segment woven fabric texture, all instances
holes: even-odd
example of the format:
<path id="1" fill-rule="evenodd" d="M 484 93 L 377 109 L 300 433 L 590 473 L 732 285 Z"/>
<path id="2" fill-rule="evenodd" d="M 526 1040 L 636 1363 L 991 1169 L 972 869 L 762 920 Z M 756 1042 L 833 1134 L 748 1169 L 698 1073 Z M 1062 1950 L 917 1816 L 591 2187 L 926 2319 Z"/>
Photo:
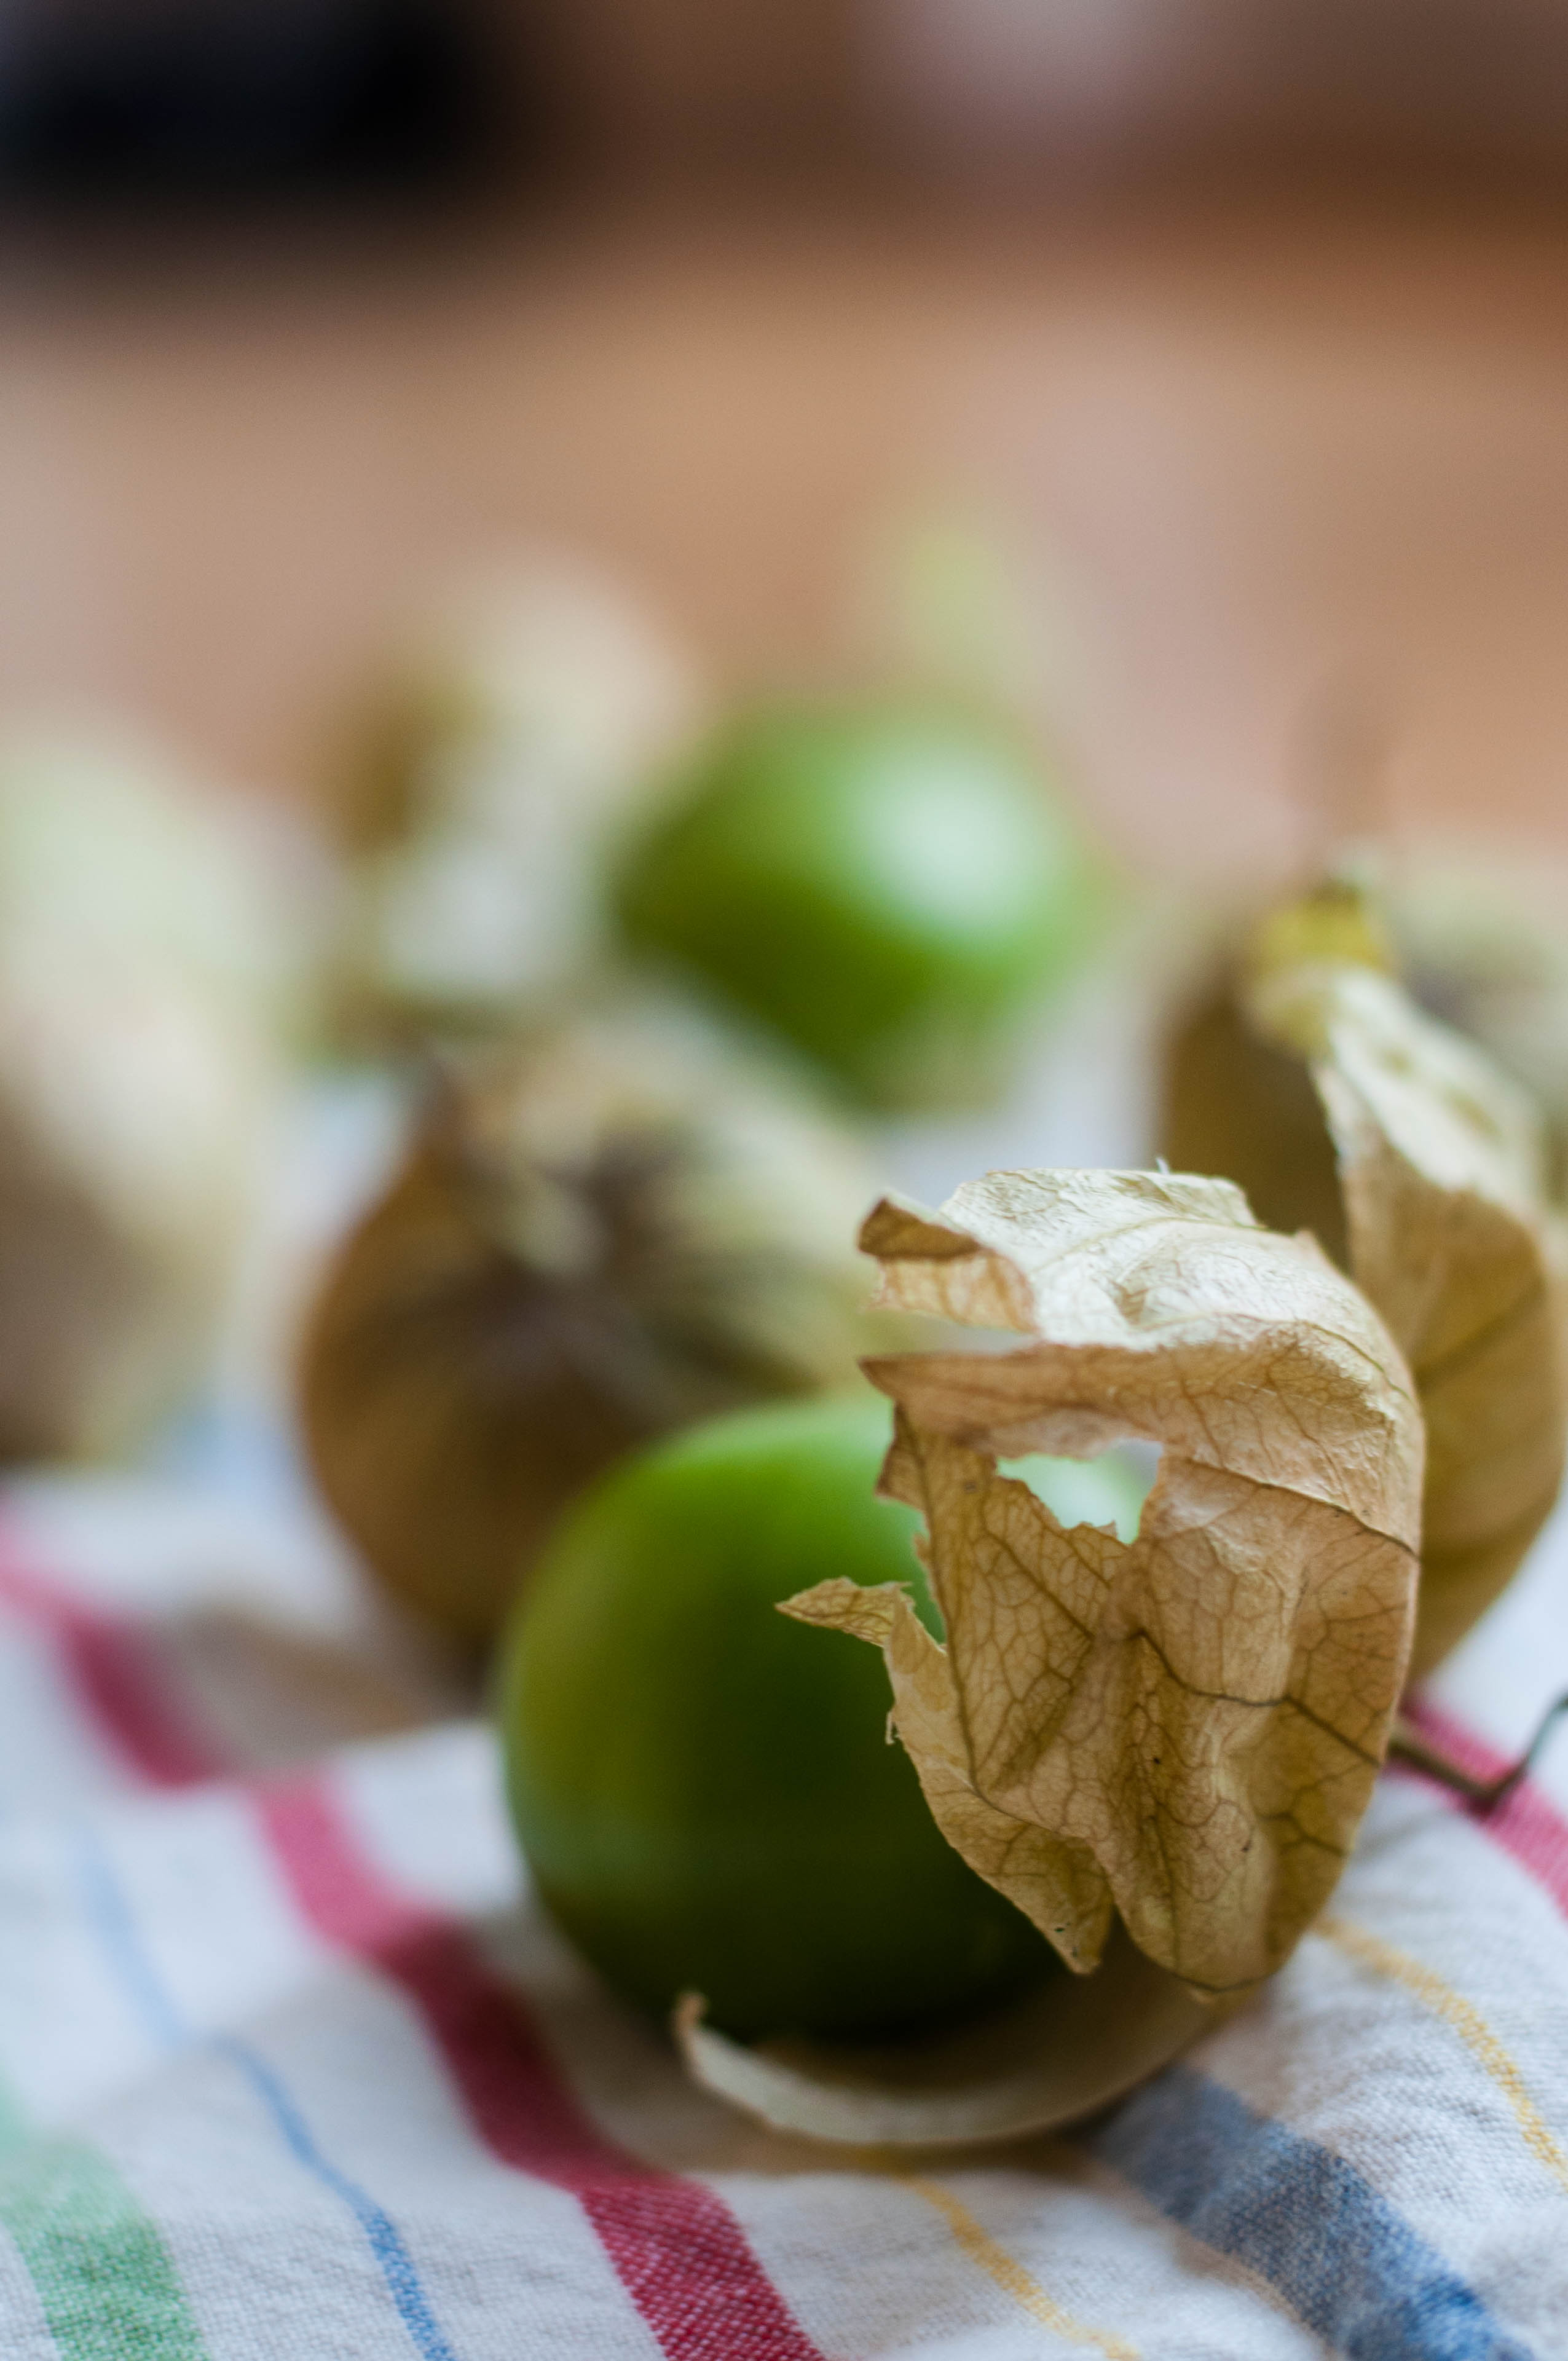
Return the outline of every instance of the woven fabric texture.
<path id="1" fill-rule="evenodd" d="M 501 1811 L 493 1741 L 375 1619 L 305 1522 L 139 1480 L 16 1485 L 0 1501 L 0 2345 L 8 2361 L 1026 2361 L 1059 2352 L 1147 2361 L 1522 2361 L 1568 2356 L 1568 1741 L 1504 1809 L 1484 1820 L 1414 1773 L 1387 1773 L 1333 1906 L 1271 1987 L 1155 2081 L 1072 2135 L 905 2169 L 771 2136 L 688 2087 L 662 2041 L 603 1994 L 530 1906 Z M 1431 1687 L 1421 1708 L 1432 1730 L 1479 1768 L 1503 1760 L 1568 1673 L 1568 1522 L 1557 1521 L 1509 1597 Z"/>

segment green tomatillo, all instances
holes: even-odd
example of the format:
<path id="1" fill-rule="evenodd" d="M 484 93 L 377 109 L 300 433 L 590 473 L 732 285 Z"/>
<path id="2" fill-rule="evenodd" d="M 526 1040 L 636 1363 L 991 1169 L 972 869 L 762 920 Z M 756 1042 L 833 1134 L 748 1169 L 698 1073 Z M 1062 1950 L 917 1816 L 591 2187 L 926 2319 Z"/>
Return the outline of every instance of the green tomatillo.
<path id="1" fill-rule="evenodd" d="M 500 1691 L 511 1809 L 540 1893 L 557 1923 L 615 1988 L 641 2006 L 664 2013 L 685 1991 L 703 1993 L 714 2024 L 740 2038 L 787 2032 L 843 2038 L 893 2037 L 963 2020 L 1061 1971 L 1056 1956 L 1022 1914 L 970 1870 L 938 1831 L 906 1753 L 886 1737 L 889 1689 L 877 1656 L 777 1614 L 776 1603 L 828 1575 L 908 1586 L 932 1630 L 940 1623 L 911 1548 L 916 1516 L 872 1490 L 892 1427 L 887 1404 L 866 1394 L 774 1405 L 707 1422 L 620 1464 L 560 1527 L 510 1631 Z M 1135 1527 L 1144 1488 L 1137 1472 L 1113 1455 L 1100 1462 L 1025 1462 L 1023 1471 L 1064 1517 Z"/>
<path id="2" fill-rule="evenodd" d="M 1017 1022 L 1068 972 L 1093 936 L 1103 901 L 1102 879 L 1070 817 L 1018 741 L 956 708 L 906 706 L 763 708 L 738 718 L 709 747 L 623 863 L 616 890 L 621 926 L 633 947 L 674 964 L 825 1065 L 854 1095 L 877 1105 L 916 1108 L 980 1104 L 1002 1083 Z"/>

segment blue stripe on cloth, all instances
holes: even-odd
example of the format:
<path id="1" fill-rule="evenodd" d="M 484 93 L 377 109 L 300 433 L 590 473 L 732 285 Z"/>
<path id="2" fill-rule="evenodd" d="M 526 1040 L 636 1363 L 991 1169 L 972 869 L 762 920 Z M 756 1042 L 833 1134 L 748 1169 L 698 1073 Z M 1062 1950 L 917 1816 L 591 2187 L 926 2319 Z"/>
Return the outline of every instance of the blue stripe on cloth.
<path id="1" fill-rule="evenodd" d="M 1532 2361 L 1530 2350 L 1496 2321 L 1478 2296 L 1360 2172 L 1345 2160 L 1252 2108 L 1232 2091 L 1189 2068 L 1172 2068 L 1086 2137 L 1089 2148 L 1202 2243 L 1242 2262 L 1273 2285 L 1304 2323 L 1351 2361 Z"/>
<path id="2" fill-rule="evenodd" d="M 392 2221 L 365 2191 L 333 2166 L 317 2147 L 304 2120 L 278 2075 L 248 2045 L 226 2036 L 214 2045 L 245 2072 L 271 2112 L 296 2158 L 353 2211 L 362 2228 L 409 2334 L 425 2361 L 456 2361 L 456 2356 L 436 2323 L 411 2259 Z"/>
<path id="3" fill-rule="evenodd" d="M 88 1918 L 101 1948 L 155 2042 L 170 2050 L 190 2047 L 192 2037 L 139 1938 L 122 1886 L 95 1832 L 84 1825 L 77 1829 L 76 1861 L 79 1883 Z"/>
<path id="4" fill-rule="evenodd" d="M 457 2361 L 437 2323 L 414 2264 L 392 2220 L 367 2191 L 332 2164 L 317 2145 L 303 2116 L 276 2070 L 248 2045 L 233 2037 L 220 2037 L 208 2045 L 239 2070 L 262 2102 L 295 2158 L 350 2209 L 365 2235 L 396 2308 L 422 2361 Z M 141 1939 L 126 1894 L 96 1834 L 85 1828 L 78 1831 L 77 1863 L 86 1914 L 105 1955 L 154 2039 L 166 2049 L 192 2047 L 192 2039 Z"/>

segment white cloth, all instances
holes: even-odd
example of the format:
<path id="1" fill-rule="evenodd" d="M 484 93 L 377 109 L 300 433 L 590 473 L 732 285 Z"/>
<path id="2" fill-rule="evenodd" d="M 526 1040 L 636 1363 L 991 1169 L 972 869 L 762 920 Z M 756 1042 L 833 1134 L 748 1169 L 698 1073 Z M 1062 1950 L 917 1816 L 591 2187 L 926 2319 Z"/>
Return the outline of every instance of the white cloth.
<path id="1" fill-rule="evenodd" d="M 1568 1730 L 1531 1786 L 1486 1823 L 1409 1773 L 1387 1775 L 1330 1914 L 1259 1999 L 1118 2109 L 1065 2139 L 900 2169 L 771 2136 L 689 2087 L 660 2038 L 604 1995 L 528 1905 L 500 1804 L 492 1740 L 383 1631 L 309 1520 L 147 1482 L 55 1480 L 14 1486 L 0 1507 L 0 2345 L 9 2361 L 1021 2361 L 1076 2351 L 1157 2361 L 1290 2361 L 1328 2351 L 1372 2361 L 1513 2361 L 1568 2355 Z M 1516 1587 L 1430 1692 L 1452 1741 L 1510 1750 L 1568 1675 L 1568 1520 L 1557 1519 Z"/>

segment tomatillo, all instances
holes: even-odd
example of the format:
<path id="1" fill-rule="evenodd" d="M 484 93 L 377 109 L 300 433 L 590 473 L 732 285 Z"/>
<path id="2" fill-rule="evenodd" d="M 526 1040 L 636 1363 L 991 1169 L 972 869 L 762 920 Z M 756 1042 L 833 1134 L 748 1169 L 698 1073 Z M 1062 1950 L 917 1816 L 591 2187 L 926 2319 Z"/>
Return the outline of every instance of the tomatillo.
<path id="1" fill-rule="evenodd" d="M 541 1896 L 561 1927 L 620 1993 L 662 2014 L 687 1989 L 703 1993 L 715 2024 L 741 2039 L 787 2032 L 860 2038 L 899 2035 L 974 2015 L 1060 1969 L 1055 1954 L 1019 1911 L 970 1870 L 938 1830 L 907 1756 L 886 1738 L 889 1688 L 880 1658 L 862 1644 L 789 1620 L 775 1604 L 828 1575 L 908 1585 L 929 1628 L 940 1623 L 910 1545 L 918 1519 L 872 1491 L 892 1427 L 887 1404 L 867 1395 L 774 1405 L 711 1421 L 621 1462 L 559 1527 L 509 1631 L 499 1691 L 511 1810 Z M 1025 1465 L 1047 1498 L 1053 1468 L 1071 1489 L 1064 1515 L 1135 1522 L 1142 1488 L 1135 1473 L 1112 1460 Z"/>
<path id="2" fill-rule="evenodd" d="M 616 887 L 620 920 L 632 946 L 674 964 L 749 1016 L 776 1029 L 870 1104 L 914 1108 L 980 1104 L 1002 1083 L 1015 1023 L 1071 968 L 1095 932 L 1104 896 L 1100 873 L 1065 808 L 1016 741 L 955 708 L 764 708 L 740 718 L 707 748 L 663 815 L 628 853 Z"/>

